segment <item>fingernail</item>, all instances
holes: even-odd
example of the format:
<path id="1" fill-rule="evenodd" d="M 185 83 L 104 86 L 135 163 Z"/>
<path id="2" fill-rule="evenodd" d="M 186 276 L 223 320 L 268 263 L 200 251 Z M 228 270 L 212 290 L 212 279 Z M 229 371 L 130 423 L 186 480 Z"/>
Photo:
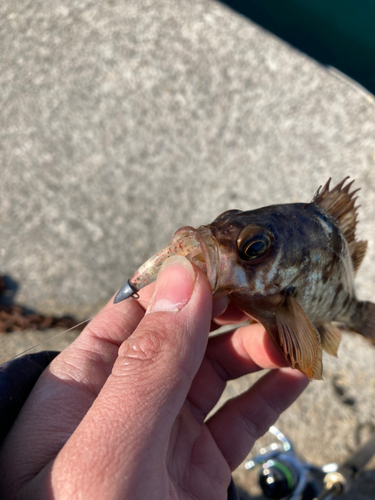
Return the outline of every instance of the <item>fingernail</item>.
<path id="1" fill-rule="evenodd" d="M 176 312 L 182 309 L 189 301 L 193 291 L 196 278 L 195 272 L 190 262 L 185 258 L 181 256 L 173 256 L 166 260 L 161 269 L 157 278 L 155 291 L 149 307 L 146 313 L 163 311 Z"/>

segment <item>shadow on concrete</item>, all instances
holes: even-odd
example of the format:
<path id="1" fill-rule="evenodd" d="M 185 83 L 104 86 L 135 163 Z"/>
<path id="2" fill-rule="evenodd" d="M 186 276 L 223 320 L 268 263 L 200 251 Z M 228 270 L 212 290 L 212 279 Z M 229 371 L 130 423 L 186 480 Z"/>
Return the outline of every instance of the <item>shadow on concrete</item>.
<path id="1" fill-rule="evenodd" d="M 8 307 L 14 304 L 14 298 L 17 293 L 19 286 L 17 282 L 8 275 L 0 276 L 0 307 Z"/>

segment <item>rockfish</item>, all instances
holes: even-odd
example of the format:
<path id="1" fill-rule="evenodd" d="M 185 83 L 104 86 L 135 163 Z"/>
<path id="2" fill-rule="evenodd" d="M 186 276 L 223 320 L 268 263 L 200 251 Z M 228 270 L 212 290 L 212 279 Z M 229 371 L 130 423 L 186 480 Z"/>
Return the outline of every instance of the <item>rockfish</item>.
<path id="1" fill-rule="evenodd" d="M 354 194 L 359 190 L 350 192 L 351 183 L 346 184 L 348 177 L 330 190 L 330 180 L 315 195 L 311 203 L 301 203 L 274 205 L 250 211 L 230 210 L 223 213 L 210 224 L 195 229 L 188 226 L 180 228 L 174 235 L 169 245 L 160 251 L 140 267 L 115 296 L 116 303 L 130 296 L 137 297 L 137 291 L 154 280 L 163 262 L 172 255 L 183 255 L 205 272 L 214 296 L 222 296 L 230 294 L 232 302 L 241 310 L 262 324 L 276 346 L 290 364 L 312 379 L 322 379 L 322 349 L 336 356 L 341 337 L 339 326 L 361 334 L 371 340 L 375 341 L 375 303 L 357 300 L 354 288 L 354 277 L 365 255 L 367 241 L 356 241 L 355 234 L 357 220 Z"/>

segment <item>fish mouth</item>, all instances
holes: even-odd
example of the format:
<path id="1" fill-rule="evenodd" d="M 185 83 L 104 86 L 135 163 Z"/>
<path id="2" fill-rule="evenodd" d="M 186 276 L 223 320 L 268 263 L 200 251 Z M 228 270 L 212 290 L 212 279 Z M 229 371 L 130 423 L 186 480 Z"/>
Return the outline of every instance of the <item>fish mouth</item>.
<path id="1" fill-rule="evenodd" d="M 195 253 L 188 254 L 186 257 L 189 261 L 198 266 L 206 275 L 213 294 L 216 291 L 218 283 L 220 255 L 218 242 L 210 230 L 207 226 L 201 226 L 197 229 L 190 227 L 181 228 L 174 234 L 178 237 L 181 231 L 183 239 L 184 238 L 183 233 L 188 230 L 192 237 L 197 241 L 199 245 Z"/>
<path id="2" fill-rule="evenodd" d="M 172 256 L 179 255 L 186 257 L 189 261 L 199 267 L 207 276 L 212 292 L 216 290 L 218 278 L 219 258 L 218 244 L 208 227 L 202 226 L 197 229 L 189 226 L 185 226 L 176 231 L 170 243 L 146 261 L 120 289 L 115 297 L 114 302 L 117 303 L 131 296 L 136 297 L 139 290 L 156 280 L 158 274 L 163 263 Z"/>

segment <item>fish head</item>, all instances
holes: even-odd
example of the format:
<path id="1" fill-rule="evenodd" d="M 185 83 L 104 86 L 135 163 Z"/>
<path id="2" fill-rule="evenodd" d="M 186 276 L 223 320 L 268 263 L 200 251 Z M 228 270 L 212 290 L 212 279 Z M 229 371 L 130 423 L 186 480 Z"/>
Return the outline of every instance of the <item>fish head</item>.
<path id="1" fill-rule="evenodd" d="M 266 207 L 256 210 L 243 212 L 238 210 L 232 210 L 225 212 L 218 217 L 209 225 L 199 227 L 196 231 L 196 238 L 200 241 L 203 257 L 206 263 L 206 273 L 215 297 L 236 292 L 253 299 L 262 298 L 276 294 L 287 288 L 301 271 L 301 263 L 304 259 L 304 245 L 296 244 L 298 234 L 290 234 L 298 232 L 297 228 L 291 228 L 290 222 L 292 215 L 290 210 L 285 210 L 286 205 Z"/>
<path id="2" fill-rule="evenodd" d="M 217 217 L 212 223 L 195 228 L 188 226 L 180 228 L 174 235 L 169 245 L 158 252 L 139 268 L 129 281 L 136 291 L 155 279 L 163 262 L 174 255 L 182 255 L 203 270 L 207 277 L 214 296 L 223 296 L 236 292 L 253 299 L 276 294 L 287 287 L 301 270 L 305 243 L 301 243 L 297 226 L 292 224 L 293 216 L 293 204 L 266 207 L 251 211 L 229 210 Z"/>

